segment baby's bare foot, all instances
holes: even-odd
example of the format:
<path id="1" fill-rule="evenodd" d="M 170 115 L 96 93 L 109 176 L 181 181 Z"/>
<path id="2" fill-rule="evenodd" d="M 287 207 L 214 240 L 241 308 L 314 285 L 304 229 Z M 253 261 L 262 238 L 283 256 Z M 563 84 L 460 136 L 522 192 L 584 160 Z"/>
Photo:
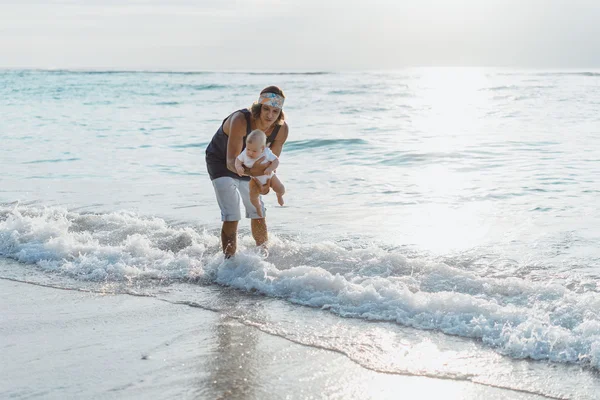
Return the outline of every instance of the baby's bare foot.
<path id="1" fill-rule="evenodd" d="M 280 206 L 283 206 L 284 204 L 283 196 L 278 194 L 277 196 L 278 202 Z"/>

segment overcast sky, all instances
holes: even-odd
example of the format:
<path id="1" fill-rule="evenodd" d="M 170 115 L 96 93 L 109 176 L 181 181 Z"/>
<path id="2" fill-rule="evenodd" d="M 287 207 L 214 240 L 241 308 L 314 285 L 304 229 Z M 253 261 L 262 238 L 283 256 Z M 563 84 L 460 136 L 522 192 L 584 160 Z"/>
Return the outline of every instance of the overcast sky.
<path id="1" fill-rule="evenodd" d="M 410 66 L 487 66 L 555 68 L 600 68 L 600 0 L 258 0 L 136 1 L 132 0 L 12 1 L 0 0 L 0 67 L 146 69 L 207 70 L 327 70 L 392 69 Z"/>

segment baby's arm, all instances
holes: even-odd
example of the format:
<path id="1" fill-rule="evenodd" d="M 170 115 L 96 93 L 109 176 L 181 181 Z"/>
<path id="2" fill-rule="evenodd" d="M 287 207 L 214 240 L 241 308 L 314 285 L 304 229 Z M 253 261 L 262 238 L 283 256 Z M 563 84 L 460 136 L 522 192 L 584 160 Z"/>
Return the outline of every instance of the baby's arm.
<path id="1" fill-rule="evenodd" d="M 265 175 L 268 175 L 275 171 L 279 165 L 279 159 L 277 158 L 275 158 L 268 167 L 264 170 Z"/>
<path id="2" fill-rule="evenodd" d="M 244 176 L 245 174 L 243 163 L 242 161 L 238 156 L 235 160 L 235 168 L 239 176 Z"/>

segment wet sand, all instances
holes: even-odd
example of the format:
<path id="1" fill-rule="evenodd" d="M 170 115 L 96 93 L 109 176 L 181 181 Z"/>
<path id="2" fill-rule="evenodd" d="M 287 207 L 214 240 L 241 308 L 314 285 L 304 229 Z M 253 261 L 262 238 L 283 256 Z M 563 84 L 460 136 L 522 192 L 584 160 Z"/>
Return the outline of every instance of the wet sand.
<path id="1" fill-rule="evenodd" d="M 0 305 L 0 398 L 23 399 L 256 399 L 477 399 L 540 399 L 544 397 L 483 386 L 466 381 L 455 381 L 380 373 L 363 368 L 341 354 L 321 349 L 300 345 L 266 333 L 217 312 L 162 301 L 155 298 L 126 295 L 110 295 L 58 289 L 0 279 L 2 298 Z"/>

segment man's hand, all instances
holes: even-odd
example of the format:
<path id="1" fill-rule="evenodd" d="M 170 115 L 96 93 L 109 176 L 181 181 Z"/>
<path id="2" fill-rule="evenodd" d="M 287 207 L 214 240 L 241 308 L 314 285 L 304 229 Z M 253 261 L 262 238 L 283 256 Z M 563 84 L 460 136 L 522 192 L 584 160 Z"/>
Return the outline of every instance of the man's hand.
<path id="1" fill-rule="evenodd" d="M 269 175 L 275 171 L 279 165 L 279 159 L 277 158 L 275 158 L 265 170 L 264 173 L 265 175 Z"/>
<path id="2" fill-rule="evenodd" d="M 244 167 L 244 168 L 246 175 L 254 176 L 258 176 L 265 175 L 265 170 L 269 167 L 271 163 L 270 162 L 268 163 L 262 164 L 262 160 L 263 162 L 265 158 L 265 155 L 254 162 L 253 167 L 251 168 Z"/>

